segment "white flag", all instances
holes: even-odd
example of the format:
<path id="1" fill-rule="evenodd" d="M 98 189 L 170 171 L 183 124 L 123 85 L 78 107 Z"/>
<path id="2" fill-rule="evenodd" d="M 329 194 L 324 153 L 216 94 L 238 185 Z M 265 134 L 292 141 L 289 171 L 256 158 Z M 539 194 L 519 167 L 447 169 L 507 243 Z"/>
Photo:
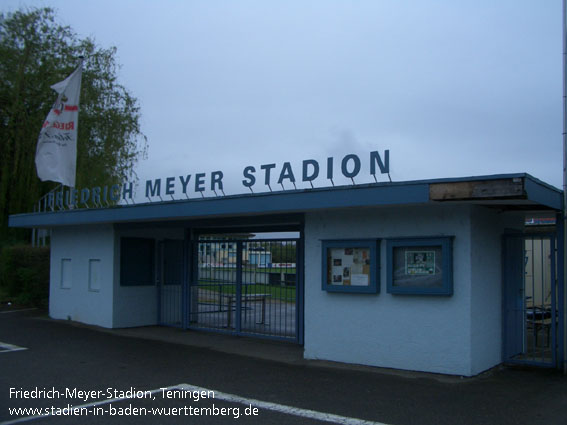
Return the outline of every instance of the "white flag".
<path id="1" fill-rule="evenodd" d="M 43 181 L 54 181 L 70 187 L 75 187 L 77 146 L 77 138 L 79 103 L 82 69 L 82 60 L 76 70 L 64 80 L 51 86 L 59 95 L 44 123 L 38 139 L 35 161 L 38 177 Z"/>

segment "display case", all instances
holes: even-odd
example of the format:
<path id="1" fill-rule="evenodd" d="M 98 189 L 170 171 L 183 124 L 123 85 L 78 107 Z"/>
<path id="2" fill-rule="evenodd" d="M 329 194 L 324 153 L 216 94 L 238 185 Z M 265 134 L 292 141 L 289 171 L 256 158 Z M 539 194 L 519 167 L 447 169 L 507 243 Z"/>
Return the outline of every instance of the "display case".
<path id="1" fill-rule="evenodd" d="M 379 292 L 379 278 L 377 273 L 379 260 L 379 241 L 375 239 L 368 240 L 353 239 L 355 240 L 328 240 L 322 241 L 322 257 L 323 261 L 322 274 L 322 289 L 331 292 L 375 293 Z"/>
<path id="2" fill-rule="evenodd" d="M 424 238 L 414 238 L 392 239 L 387 240 L 387 293 L 396 294 L 441 295 L 452 295 L 453 291 L 452 254 L 452 237 L 434 237 Z"/>

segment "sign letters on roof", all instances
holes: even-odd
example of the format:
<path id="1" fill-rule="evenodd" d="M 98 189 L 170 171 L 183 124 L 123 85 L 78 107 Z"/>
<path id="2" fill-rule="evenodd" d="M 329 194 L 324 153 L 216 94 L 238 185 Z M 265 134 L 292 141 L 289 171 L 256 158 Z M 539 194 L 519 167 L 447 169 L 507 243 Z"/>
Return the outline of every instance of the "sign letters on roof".
<path id="1" fill-rule="evenodd" d="M 241 184 L 252 192 L 254 188 L 264 185 L 272 191 L 272 185 L 278 185 L 286 191 L 284 184 L 292 184 L 296 188 L 295 183 L 299 181 L 313 185 L 313 181 L 326 179 L 334 185 L 335 171 L 340 167 L 340 175 L 353 181 L 361 172 L 363 162 L 357 154 L 348 154 L 336 163 L 334 157 L 329 157 L 323 165 L 316 160 L 312 159 L 303 160 L 301 166 L 294 168 L 290 162 L 284 162 L 279 168 L 276 163 L 264 164 L 259 166 L 249 165 L 243 168 Z M 189 198 L 189 193 L 193 192 L 202 195 L 208 189 L 218 195 L 217 191 L 224 193 L 223 181 L 224 175 L 223 171 L 217 170 L 210 173 L 199 173 L 146 180 L 142 187 L 144 196 L 151 202 L 156 197 L 163 201 L 162 196 L 170 197 L 175 201 L 175 196 Z M 83 206 L 102 206 L 106 204 L 133 201 L 133 182 L 128 182 L 121 185 L 117 184 L 109 186 L 78 189 L 71 188 L 65 192 L 50 192 L 47 196 L 48 209 L 62 209 L 66 207 L 77 208 Z M 369 153 L 369 171 L 376 181 L 376 174 L 389 174 L 389 150 L 385 150 L 382 156 L 377 150 Z"/>

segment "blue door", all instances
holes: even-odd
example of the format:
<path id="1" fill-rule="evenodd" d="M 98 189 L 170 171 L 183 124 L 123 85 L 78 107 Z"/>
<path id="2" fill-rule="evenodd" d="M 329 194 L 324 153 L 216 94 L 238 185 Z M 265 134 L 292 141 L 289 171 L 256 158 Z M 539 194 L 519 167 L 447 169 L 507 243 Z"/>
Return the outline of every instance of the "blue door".
<path id="1" fill-rule="evenodd" d="M 159 323 L 162 325 L 179 327 L 183 326 L 183 300 L 184 254 L 183 248 L 184 244 L 184 240 L 165 240 L 160 243 L 161 267 L 161 276 L 159 288 L 159 303 L 158 307 L 159 313 Z"/>
<path id="2" fill-rule="evenodd" d="M 504 307 L 504 355 L 505 359 L 511 359 L 523 352 L 523 341 L 524 337 L 523 333 L 524 319 L 524 254 L 523 237 L 505 237 L 504 242 Z"/>

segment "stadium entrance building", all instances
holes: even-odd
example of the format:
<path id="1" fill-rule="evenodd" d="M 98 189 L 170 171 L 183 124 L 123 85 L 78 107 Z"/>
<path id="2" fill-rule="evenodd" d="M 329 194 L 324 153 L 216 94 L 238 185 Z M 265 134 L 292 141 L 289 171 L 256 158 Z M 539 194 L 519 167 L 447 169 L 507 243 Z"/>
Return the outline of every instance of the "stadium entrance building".
<path id="1" fill-rule="evenodd" d="M 51 263 L 50 316 L 111 328 L 160 325 L 288 340 L 303 345 L 305 358 L 429 372 L 471 376 L 506 361 L 562 368 L 565 361 L 565 300 L 562 229 L 562 192 L 526 174 L 511 174 L 467 178 L 355 185 L 137 204 L 12 215 L 9 226 L 51 230 Z M 211 179 L 219 190 L 222 174 Z M 107 196 L 120 196 L 111 188 Z M 308 178 L 315 171 L 303 169 Z M 81 198 L 77 191 L 68 198 Z"/>

